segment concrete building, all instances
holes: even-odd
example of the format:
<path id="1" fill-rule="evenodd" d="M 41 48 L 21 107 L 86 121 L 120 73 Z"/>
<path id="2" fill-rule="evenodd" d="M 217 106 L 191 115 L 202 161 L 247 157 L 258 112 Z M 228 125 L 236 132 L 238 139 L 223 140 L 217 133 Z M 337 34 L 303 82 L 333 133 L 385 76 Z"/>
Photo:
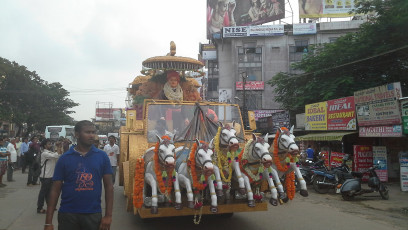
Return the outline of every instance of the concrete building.
<path id="1" fill-rule="evenodd" d="M 205 63 L 208 69 L 208 82 L 206 99 L 217 101 L 227 98 L 227 102 L 235 103 L 243 105 L 243 90 L 238 87 L 243 80 L 243 76 L 247 76 L 246 81 L 252 84 L 246 86 L 246 105 L 249 110 L 281 109 L 279 104 L 273 100 L 274 96 L 272 87 L 266 83 L 279 72 L 284 72 L 296 74 L 302 73 L 291 68 L 291 64 L 300 61 L 309 50 L 310 45 L 334 42 L 338 38 L 346 33 L 358 31 L 359 27 L 363 22 L 362 20 L 351 20 L 353 21 L 335 22 L 309 23 L 293 25 L 284 25 L 281 34 L 274 36 L 253 36 L 231 37 L 226 38 L 224 32 L 224 38 L 213 40 L 216 47 L 217 56 L 217 60 L 209 60 Z M 306 28 L 306 32 L 299 31 L 299 27 Z M 309 26 L 313 28 L 307 32 Z M 223 96 L 224 93 L 231 95 Z M 305 34 L 310 32 L 314 34 Z"/>

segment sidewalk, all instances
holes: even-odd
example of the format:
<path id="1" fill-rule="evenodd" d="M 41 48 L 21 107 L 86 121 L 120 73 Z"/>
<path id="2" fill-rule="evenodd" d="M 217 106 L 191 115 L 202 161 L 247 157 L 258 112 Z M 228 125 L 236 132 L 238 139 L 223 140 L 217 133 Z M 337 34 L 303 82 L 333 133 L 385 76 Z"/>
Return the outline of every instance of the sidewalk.
<path id="1" fill-rule="evenodd" d="M 45 221 L 45 214 L 37 214 L 37 199 L 40 189 L 40 185 L 32 186 L 30 187 L 26 185 L 27 181 L 28 174 L 22 174 L 21 170 L 16 170 L 13 175 L 14 182 L 7 182 L 4 174 L 3 179 L 3 183 L 8 186 L 0 188 L 0 230 L 4 230 L 9 228 L 15 221 L 20 220 L 25 220 L 30 219 L 30 222 L 36 226 L 42 226 Z M 38 227 L 31 226 L 33 227 L 30 229 L 38 229 Z"/>

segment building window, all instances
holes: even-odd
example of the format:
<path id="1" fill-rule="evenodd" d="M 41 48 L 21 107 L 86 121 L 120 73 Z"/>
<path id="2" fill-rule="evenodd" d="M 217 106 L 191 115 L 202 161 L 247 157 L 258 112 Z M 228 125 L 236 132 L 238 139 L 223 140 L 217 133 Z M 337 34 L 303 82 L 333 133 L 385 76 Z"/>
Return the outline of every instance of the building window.
<path id="1" fill-rule="evenodd" d="M 210 91 L 216 91 L 218 94 L 218 78 L 213 78 L 209 77 L 208 80 L 208 86 L 207 90 Z"/>
<path id="2" fill-rule="evenodd" d="M 262 109 L 262 91 L 246 90 L 245 93 L 246 102 L 246 106 L 248 110 L 255 110 Z M 238 91 L 237 93 L 237 97 L 240 99 L 238 104 L 242 107 L 243 107 L 243 91 Z"/>
<path id="3" fill-rule="evenodd" d="M 336 42 L 338 38 L 336 37 L 332 37 L 330 38 L 329 39 L 329 43 L 331 43 Z"/>
<path id="4" fill-rule="evenodd" d="M 241 63 L 261 63 L 262 61 L 262 47 L 244 48 L 240 47 L 239 49 L 238 47 L 238 62 Z"/>
<path id="5" fill-rule="evenodd" d="M 295 42 L 295 46 L 290 46 L 289 49 L 289 61 L 292 62 L 296 62 L 301 61 L 304 55 L 304 54 L 308 53 L 309 49 L 308 44 L 308 40 L 296 40 Z"/>
<path id="6" fill-rule="evenodd" d="M 249 81 L 262 81 L 262 68 L 260 67 L 239 67 L 238 70 L 239 76 L 237 76 L 237 81 L 243 81 L 241 73 L 245 72 L 248 77 L 246 80 Z"/>

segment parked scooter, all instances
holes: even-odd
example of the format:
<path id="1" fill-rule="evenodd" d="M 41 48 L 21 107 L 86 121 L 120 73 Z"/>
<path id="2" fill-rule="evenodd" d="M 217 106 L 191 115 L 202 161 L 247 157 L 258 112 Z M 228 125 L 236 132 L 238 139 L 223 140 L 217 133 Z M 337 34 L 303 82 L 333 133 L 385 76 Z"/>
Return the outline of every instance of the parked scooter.
<path id="1" fill-rule="evenodd" d="M 348 160 L 348 155 L 346 154 L 343 159 L 343 162 L 341 166 L 334 168 L 333 167 L 330 171 L 320 170 L 315 170 L 313 171 L 315 175 L 312 179 L 313 181 L 313 187 L 316 192 L 323 194 L 328 193 L 330 189 L 336 188 L 336 193 L 340 193 L 340 187 L 342 183 L 348 179 L 352 178 L 351 172 L 349 168 L 346 163 Z"/>
<path id="2" fill-rule="evenodd" d="M 375 170 L 380 167 L 379 166 L 380 161 L 378 161 L 377 164 L 363 172 L 352 172 L 353 176 L 358 177 L 354 179 L 349 179 L 345 181 L 345 183 L 341 186 L 340 191 L 344 200 L 349 201 L 353 200 L 355 196 L 364 194 L 366 193 L 379 192 L 380 196 L 385 200 L 389 200 L 389 191 L 386 185 L 381 182 Z M 369 173 L 368 185 L 369 187 L 368 189 L 362 188 L 361 185 L 362 178 L 364 173 Z"/>

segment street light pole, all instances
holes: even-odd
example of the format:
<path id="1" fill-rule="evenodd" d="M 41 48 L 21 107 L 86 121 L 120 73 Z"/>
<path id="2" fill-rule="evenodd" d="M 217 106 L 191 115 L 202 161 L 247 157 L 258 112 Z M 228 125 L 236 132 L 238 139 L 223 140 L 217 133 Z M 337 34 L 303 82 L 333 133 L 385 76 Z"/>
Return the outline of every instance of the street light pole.
<path id="1" fill-rule="evenodd" d="M 243 108 L 242 106 L 243 116 L 244 130 L 246 130 L 248 125 L 248 113 L 246 105 L 246 88 L 245 90 L 247 76 L 246 72 L 242 72 L 241 75 L 243 82 Z"/>

